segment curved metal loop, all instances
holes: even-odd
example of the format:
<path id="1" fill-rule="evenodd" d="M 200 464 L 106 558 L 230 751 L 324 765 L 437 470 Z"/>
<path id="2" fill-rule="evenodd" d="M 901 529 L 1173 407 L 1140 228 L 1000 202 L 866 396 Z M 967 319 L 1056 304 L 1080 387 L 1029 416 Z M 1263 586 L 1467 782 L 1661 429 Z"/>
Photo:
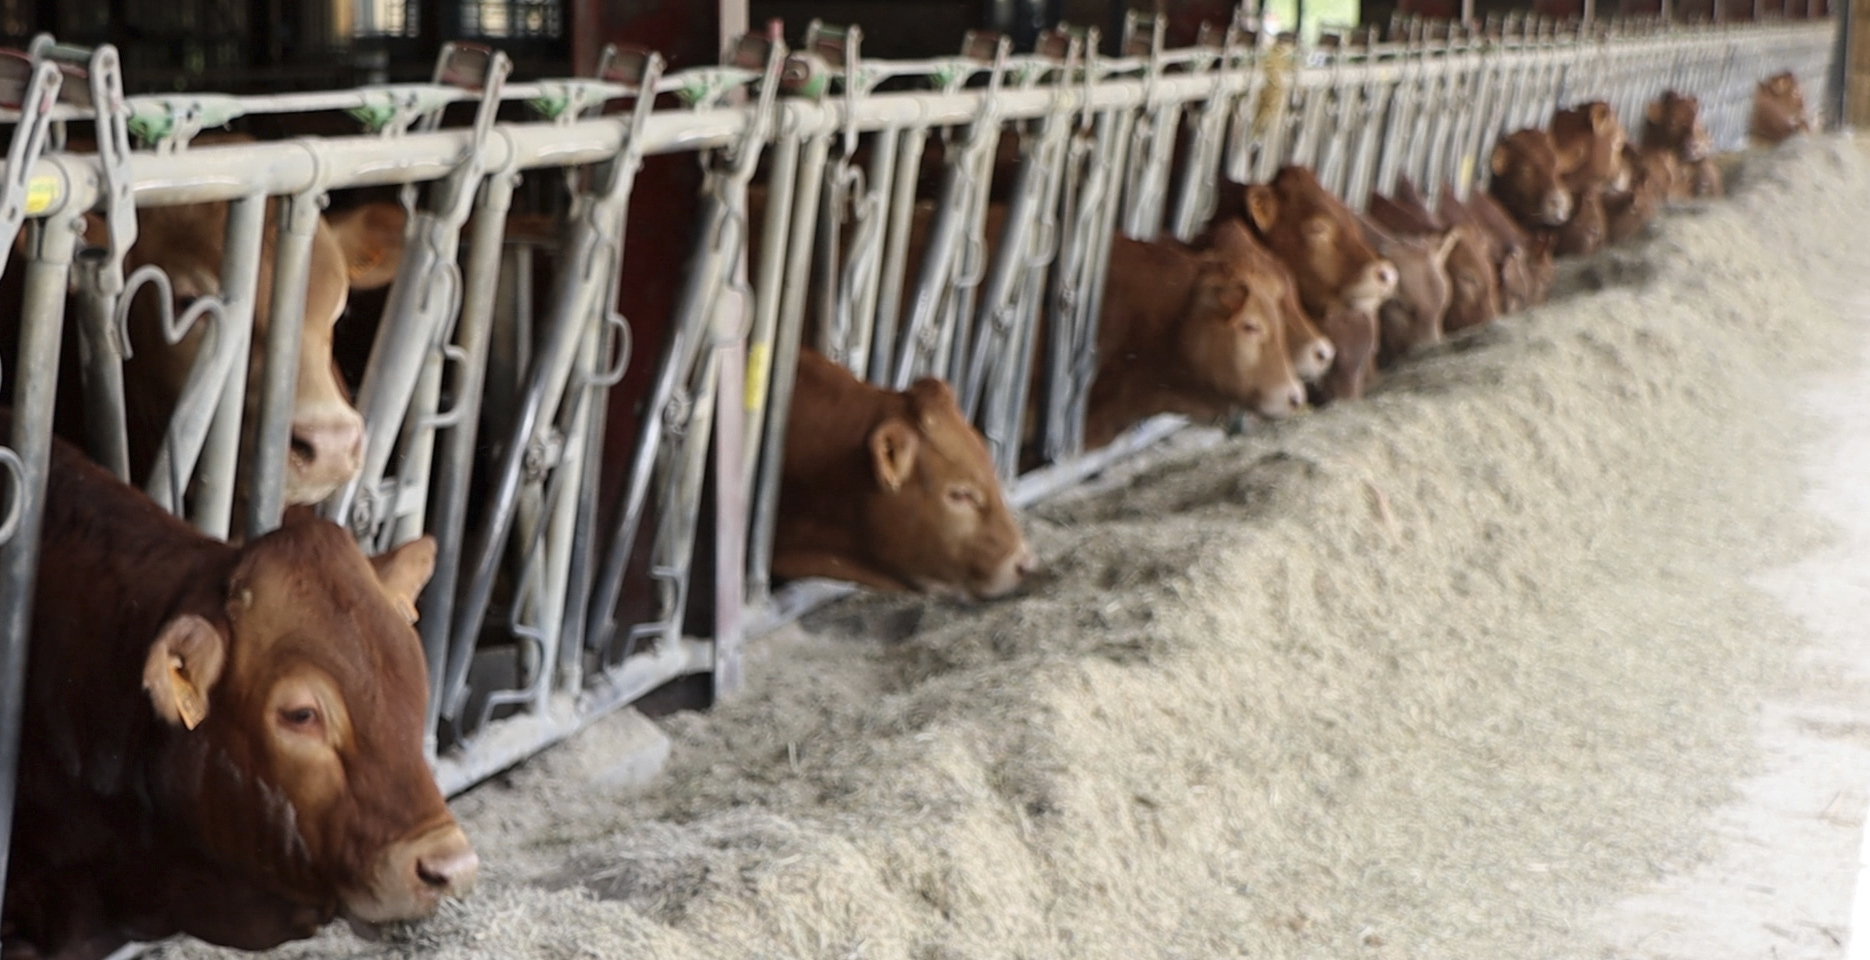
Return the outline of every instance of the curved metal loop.
<path id="1" fill-rule="evenodd" d="M 119 340 L 119 348 L 123 359 L 127 360 L 134 356 L 128 329 L 129 314 L 132 304 L 144 285 L 156 284 L 161 321 L 161 329 L 166 333 L 176 325 L 173 286 L 166 272 L 159 266 L 149 264 L 139 268 L 130 274 L 117 301 L 112 321 Z M 170 338 L 169 343 L 177 342 Z"/>
<path id="2" fill-rule="evenodd" d="M 447 429 L 459 426 L 464 421 L 465 405 L 463 398 L 457 397 L 455 403 L 449 410 L 436 413 L 422 418 L 419 423 L 420 429 Z M 472 359 L 464 348 L 454 344 L 441 344 L 440 349 L 445 365 L 451 363 L 464 371 Z"/>
<path id="3" fill-rule="evenodd" d="M 9 542 L 16 535 L 23 520 L 27 495 L 25 465 L 19 455 L 10 447 L 0 446 L 0 465 L 10 477 L 10 487 L 12 494 L 6 515 L 0 521 L 0 545 Z"/>
<path id="4" fill-rule="evenodd" d="M 595 373 L 584 380 L 587 386 L 605 388 L 619 384 L 626 373 L 633 354 L 633 334 L 627 319 L 622 313 L 613 309 L 606 309 L 599 323 L 616 331 L 612 349 L 614 359 L 610 367 L 599 373 Z"/>

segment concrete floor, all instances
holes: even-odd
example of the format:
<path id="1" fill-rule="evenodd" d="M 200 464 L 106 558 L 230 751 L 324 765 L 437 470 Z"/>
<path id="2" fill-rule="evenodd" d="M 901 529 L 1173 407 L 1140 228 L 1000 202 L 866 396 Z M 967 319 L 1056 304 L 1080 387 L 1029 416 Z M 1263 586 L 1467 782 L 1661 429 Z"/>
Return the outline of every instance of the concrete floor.
<path id="1" fill-rule="evenodd" d="M 1829 438 L 1804 451 L 1805 508 L 1843 528 L 1844 536 L 1828 550 L 1761 578 L 1759 583 L 1809 628 L 1817 642 L 1801 656 L 1802 683 L 1763 704 L 1756 735 L 1765 759 L 1760 774 L 1739 785 L 1741 799 L 1721 812 L 1711 825 L 1720 853 L 1691 872 L 1663 876 L 1649 892 L 1618 903 L 1599 918 L 1599 929 L 1617 948 L 1605 955 L 1616 960 L 1670 960 L 1870 958 L 1870 880 L 1862 874 L 1870 858 L 1862 837 L 1870 795 L 1870 290 L 1831 300 L 1844 315 L 1865 318 L 1863 347 L 1850 375 L 1812 380 L 1799 388 L 1796 402 L 1829 425 Z"/>

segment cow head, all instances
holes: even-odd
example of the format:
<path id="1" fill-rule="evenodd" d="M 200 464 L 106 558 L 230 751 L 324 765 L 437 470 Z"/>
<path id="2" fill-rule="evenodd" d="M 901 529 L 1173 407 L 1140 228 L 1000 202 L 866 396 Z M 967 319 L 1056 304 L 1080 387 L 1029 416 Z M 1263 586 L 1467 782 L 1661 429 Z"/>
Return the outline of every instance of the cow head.
<path id="1" fill-rule="evenodd" d="M 358 208 L 317 223 L 309 263 L 284 494 L 286 504 L 316 504 L 351 479 L 362 464 L 363 420 L 351 404 L 332 362 L 332 331 L 353 290 L 385 286 L 394 276 L 401 256 L 403 211 L 399 205 L 378 203 Z M 219 295 L 228 206 L 223 202 L 139 209 L 139 238 L 125 258 L 131 270 L 151 263 L 164 269 L 171 279 L 177 315 L 199 297 Z M 158 437 L 181 394 L 202 342 L 200 327 L 173 346 L 165 341 L 155 303 L 147 292 L 133 304 L 128 328 L 134 355 L 126 362 L 126 405 L 141 437 Z M 263 346 L 270 320 L 277 209 L 269 211 L 260 254 L 247 394 L 249 423 L 255 412 L 265 363 Z M 87 230 L 102 232 L 102 221 L 94 221 Z M 147 464 L 151 448 L 138 458 Z"/>
<path id="2" fill-rule="evenodd" d="M 1513 218 L 1528 226 L 1561 226 L 1571 218 L 1573 201 L 1561 178 L 1564 171 L 1551 135 L 1542 130 L 1526 129 L 1512 133 L 1498 142 L 1491 155 L 1489 191 Z"/>
<path id="3" fill-rule="evenodd" d="M 1572 217 L 1556 231 L 1553 252 L 1559 256 L 1582 256 L 1592 254 L 1602 249 L 1607 239 L 1607 225 L 1602 188 L 1593 182 L 1578 192 Z"/>
<path id="4" fill-rule="evenodd" d="M 1644 148 L 1660 148 L 1672 151 L 1679 160 L 1688 163 L 1696 163 L 1708 157 L 1712 153 L 1711 138 L 1699 116 L 1699 103 L 1697 97 L 1681 95 L 1672 89 L 1647 106 L 1642 141 Z"/>
<path id="5" fill-rule="evenodd" d="M 422 648 L 414 628 L 415 600 L 433 570 L 435 545 L 427 536 L 375 558 L 367 558 L 343 530 L 299 507 L 289 511 L 284 526 L 241 547 L 226 582 L 201 588 L 168 620 L 147 655 L 142 682 L 157 716 L 174 727 L 187 774 L 178 777 L 176 804 L 193 823 L 205 855 L 280 898 L 365 925 L 431 914 L 442 897 L 464 894 L 474 883 L 478 858 L 444 802 L 422 754 L 428 678 Z"/>
<path id="6" fill-rule="evenodd" d="M 1292 280 L 1271 254 L 1257 243 L 1238 220 L 1220 222 L 1211 233 L 1212 248 L 1202 259 L 1186 311 L 1174 333 L 1180 368 L 1192 373 L 1200 389 L 1231 398 L 1255 414 L 1272 419 L 1287 417 L 1304 406 L 1305 394 L 1287 347 L 1288 320 L 1284 309 L 1292 297 Z"/>
<path id="7" fill-rule="evenodd" d="M 1387 359 L 1404 355 L 1417 348 L 1436 344 L 1442 339 L 1444 322 L 1453 296 L 1448 270 L 1448 261 L 1459 238 L 1453 230 L 1427 234 L 1393 236 L 1366 219 L 1364 226 L 1366 235 L 1378 253 L 1396 265 L 1399 276 L 1396 292 L 1381 305 L 1378 314 L 1380 333 L 1381 355 Z"/>
<path id="8" fill-rule="evenodd" d="M 1779 143 L 1798 132 L 1810 132 L 1813 128 L 1800 85 L 1795 74 L 1790 71 L 1783 71 L 1760 82 L 1755 93 L 1751 130 L 1753 136 L 1769 143 Z"/>
<path id="9" fill-rule="evenodd" d="M 1623 162 L 1622 149 L 1627 139 L 1624 129 L 1613 108 L 1606 102 L 1594 101 L 1555 113 L 1550 128 L 1561 169 L 1568 173 L 1571 187 L 1575 192 L 1588 184 L 1597 184 L 1612 192 L 1627 190 L 1629 173 Z"/>
<path id="10" fill-rule="evenodd" d="M 1446 262 L 1451 289 L 1451 301 L 1444 323 L 1444 331 L 1449 333 L 1490 323 L 1501 314 L 1499 287 L 1490 240 L 1484 231 L 1470 224 L 1458 224 L 1453 229 L 1455 242 Z"/>
<path id="11" fill-rule="evenodd" d="M 1330 370 L 1318 385 L 1318 391 L 1325 402 L 1359 399 L 1375 375 L 1379 337 L 1378 320 L 1372 312 L 1344 305 L 1323 316 L 1320 327 L 1337 347 L 1337 355 Z"/>
<path id="12" fill-rule="evenodd" d="M 1282 168 L 1271 183 L 1249 185 L 1245 197 L 1247 219 L 1259 238 L 1287 265 L 1298 284 L 1299 297 L 1306 309 L 1320 316 L 1343 304 L 1373 313 L 1396 290 L 1396 266 L 1378 256 L 1363 237 L 1356 218 L 1341 202 L 1324 189 L 1310 170 L 1296 165 Z"/>
<path id="13" fill-rule="evenodd" d="M 881 564 L 921 592 L 966 594 L 991 599 L 1014 590 L 1037 562 L 1004 495 L 983 438 L 966 420 L 948 383 L 924 377 L 905 391 L 906 405 L 874 426 L 865 440 L 874 486 L 864 493 L 861 511 L 865 542 Z"/>

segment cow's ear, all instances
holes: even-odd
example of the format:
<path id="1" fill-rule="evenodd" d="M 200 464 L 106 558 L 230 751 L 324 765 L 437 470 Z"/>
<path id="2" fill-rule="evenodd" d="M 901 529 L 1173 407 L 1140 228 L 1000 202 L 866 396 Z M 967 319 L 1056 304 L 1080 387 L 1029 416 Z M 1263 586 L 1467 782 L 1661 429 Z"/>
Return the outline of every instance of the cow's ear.
<path id="1" fill-rule="evenodd" d="M 1210 273 L 1201 280 L 1197 289 L 1197 308 L 1199 316 L 1225 320 L 1231 319 L 1243 309 L 1249 296 L 1249 290 L 1246 284 L 1225 273 Z"/>
<path id="2" fill-rule="evenodd" d="M 407 216 L 403 208 L 396 203 L 379 202 L 365 204 L 327 216 L 327 221 L 335 234 L 343 251 L 351 287 L 360 290 L 376 289 L 387 285 L 394 280 L 403 254 Z"/>
<path id="3" fill-rule="evenodd" d="M 158 716 L 167 722 L 192 730 L 206 718 L 209 706 L 208 694 L 220 676 L 225 662 L 226 640 L 221 631 L 206 619 L 194 614 L 182 614 L 167 622 L 147 655 L 142 683 Z"/>
<path id="4" fill-rule="evenodd" d="M 412 623 L 417 620 L 416 599 L 431 577 L 435 567 L 437 546 L 433 536 L 425 535 L 372 558 L 371 563 L 378 577 L 403 615 Z"/>
<path id="5" fill-rule="evenodd" d="M 1663 118 L 1663 103 L 1660 99 L 1649 103 L 1646 110 L 1646 119 L 1651 124 L 1661 125 Z"/>
<path id="6" fill-rule="evenodd" d="M 1504 143 L 1500 143 L 1495 146 L 1490 158 L 1490 169 L 1494 177 L 1501 177 L 1505 175 L 1511 164 L 1511 149 Z"/>
<path id="7" fill-rule="evenodd" d="M 1447 261 L 1460 238 L 1460 234 L 1457 229 L 1449 229 L 1436 243 L 1433 256 L 1434 260 L 1439 268 L 1446 270 Z"/>
<path id="8" fill-rule="evenodd" d="M 1264 184 L 1253 184 L 1246 187 L 1245 206 L 1249 219 L 1256 228 L 1263 233 L 1270 231 L 1277 219 L 1279 205 L 1277 195 L 1271 186 Z"/>
<path id="9" fill-rule="evenodd" d="M 919 446 L 919 440 L 913 428 L 907 423 L 897 418 L 885 421 L 872 432 L 869 443 L 877 480 L 889 493 L 899 492 L 912 475 Z"/>

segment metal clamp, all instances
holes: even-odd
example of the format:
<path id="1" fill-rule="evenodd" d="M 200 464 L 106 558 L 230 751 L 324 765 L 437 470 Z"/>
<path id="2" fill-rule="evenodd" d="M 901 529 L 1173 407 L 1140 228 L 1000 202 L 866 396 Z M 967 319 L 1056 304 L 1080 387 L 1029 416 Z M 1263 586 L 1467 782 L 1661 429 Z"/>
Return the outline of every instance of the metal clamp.
<path id="1" fill-rule="evenodd" d="M 56 199 L 56 184 L 49 193 L 35 190 L 30 172 L 45 150 L 52 111 L 62 85 L 63 75 L 55 64 L 39 62 L 17 51 L 0 50 L 0 104 L 18 110 L 20 114 L 8 151 L 4 176 L 0 181 L 0 270 L 4 269 L 19 230 L 27 217 L 43 211 Z"/>
<path id="2" fill-rule="evenodd" d="M 124 98 L 120 60 L 117 50 L 110 44 L 87 48 L 56 44 L 49 34 L 40 34 L 33 42 L 34 59 L 60 64 L 75 78 L 80 76 L 89 81 L 84 85 L 72 84 L 61 87 L 61 100 L 92 111 L 102 190 L 101 200 L 107 233 L 106 249 L 108 260 L 96 274 L 100 293 L 111 298 L 122 293 L 125 283 L 122 261 L 139 236 L 129 166 L 131 147 L 128 125 L 130 111 Z"/>

